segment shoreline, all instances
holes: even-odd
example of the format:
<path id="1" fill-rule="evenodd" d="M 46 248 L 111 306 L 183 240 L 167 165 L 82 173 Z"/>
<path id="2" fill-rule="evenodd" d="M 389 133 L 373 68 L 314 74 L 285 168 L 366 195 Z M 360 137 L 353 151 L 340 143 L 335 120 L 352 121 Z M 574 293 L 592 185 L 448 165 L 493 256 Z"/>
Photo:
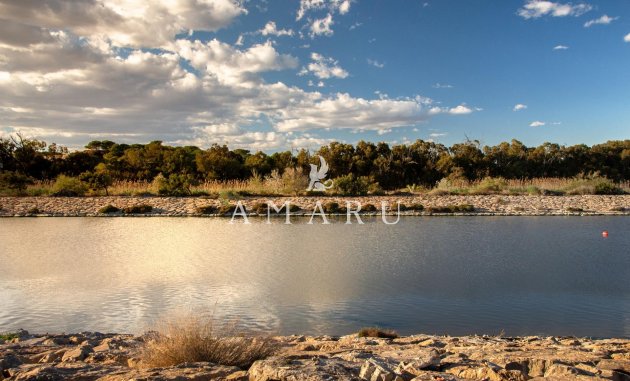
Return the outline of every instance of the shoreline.
<path id="1" fill-rule="evenodd" d="M 0 217 L 172 217 L 209 217 L 226 216 L 217 213 L 205 214 L 199 213 L 198 208 L 210 206 L 217 208 L 227 203 L 234 204 L 240 200 L 251 216 L 259 215 L 249 211 L 254 205 L 270 201 L 279 206 L 286 202 L 301 207 L 299 211 L 290 213 L 295 217 L 311 215 L 318 201 L 322 203 L 336 202 L 343 207 L 348 201 L 375 205 L 378 211 L 359 214 L 380 216 L 381 202 L 394 206 L 399 202 L 403 205 L 422 205 L 425 210 L 401 210 L 400 214 L 411 216 L 446 215 L 491 216 L 555 216 L 630 215 L 630 195 L 533 196 L 511 195 L 451 195 L 445 196 L 407 195 L 344 197 L 322 195 L 321 197 L 266 197 L 252 196 L 239 199 L 227 200 L 198 197 L 149 197 L 127 196 L 77 197 L 0 197 Z M 99 213 L 99 209 L 110 204 L 120 209 L 144 204 L 149 205 L 154 209 L 150 213 L 128 214 L 119 213 L 109 214 Z M 474 212 L 457 212 L 453 213 L 431 212 L 431 208 L 445 207 L 465 204 L 474 206 Z M 385 215 L 396 215 L 396 209 L 390 209 Z M 285 217 L 283 212 L 272 217 Z M 345 212 L 328 214 L 345 215 Z"/>
<path id="2" fill-rule="evenodd" d="M 59 379 L 92 380 L 206 380 L 259 381 L 330 380 L 426 381 L 491 380 L 495 381 L 546 380 L 626 380 L 630 371 L 630 339 L 600 339 L 565 337 L 438 336 L 421 334 L 390 339 L 383 338 L 359 337 L 355 334 L 344 336 L 308 336 L 300 335 L 271 337 L 277 350 L 271 357 L 257 361 L 247 368 L 201 362 L 183 364 L 159 368 L 148 368 L 142 363 L 141 352 L 143 343 L 150 339 L 149 335 L 107 334 L 93 332 L 33 335 L 21 330 L 17 337 L 4 342 L 0 340 L 0 379 L 19 380 L 55 380 Z"/>

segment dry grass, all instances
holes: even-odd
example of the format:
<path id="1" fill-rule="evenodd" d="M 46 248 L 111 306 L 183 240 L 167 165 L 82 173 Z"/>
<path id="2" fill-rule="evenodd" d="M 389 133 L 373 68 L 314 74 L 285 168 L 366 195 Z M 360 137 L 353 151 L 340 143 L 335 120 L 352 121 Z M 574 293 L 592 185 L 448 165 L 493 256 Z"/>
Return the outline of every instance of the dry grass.
<path id="1" fill-rule="evenodd" d="M 383 329 L 375 327 L 366 327 L 361 329 L 358 333 L 358 337 L 366 337 L 383 338 L 394 339 L 400 337 L 396 331 L 389 329 Z"/>
<path id="2" fill-rule="evenodd" d="M 630 181 L 613 183 L 603 178 L 594 177 L 592 178 L 551 178 L 517 179 L 487 178 L 481 180 L 469 181 L 458 179 L 443 179 L 432 189 L 412 185 L 402 190 L 407 193 L 416 194 L 445 195 L 451 194 L 470 195 L 496 194 L 509 195 L 573 194 L 595 194 L 597 183 L 607 182 L 626 193 L 630 193 Z M 227 199 L 237 198 L 244 195 L 273 196 L 290 196 L 303 194 L 308 184 L 308 178 L 300 171 L 288 170 L 281 176 L 277 172 L 265 177 L 255 176 L 247 180 L 207 181 L 192 187 L 191 191 L 193 196 L 207 196 L 215 198 L 219 197 Z M 158 189 L 152 182 L 134 181 L 117 181 L 109 189 L 109 194 L 115 196 L 127 196 L 158 195 Z M 46 196 L 52 194 L 54 182 L 48 181 L 43 181 L 27 186 L 26 195 L 33 196 Z M 104 191 L 97 193 L 89 193 L 86 195 L 104 195 Z"/>
<path id="3" fill-rule="evenodd" d="M 159 323 L 154 331 L 150 334 L 141 351 L 141 365 L 148 367 L 167 367 L 189 362 L 211 362 L 216 364 L 239 367 L 247 370 L 253 362 L 269 357 L 277 351 L 276 343 L 270 338 L 265 336 L 238 335 L 232 327 L 215 327 L 214 321 L 191 314 L 187 316 L 169 319 Z"/>

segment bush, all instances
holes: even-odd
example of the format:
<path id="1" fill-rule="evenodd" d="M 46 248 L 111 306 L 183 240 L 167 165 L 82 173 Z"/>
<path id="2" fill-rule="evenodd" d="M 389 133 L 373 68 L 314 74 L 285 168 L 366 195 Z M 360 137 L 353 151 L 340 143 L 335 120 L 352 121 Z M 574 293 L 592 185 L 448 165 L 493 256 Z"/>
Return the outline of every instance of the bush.
<path id="1" fill-rule="evenodd" d="M 624 194 L 623 190 L 608 180 L 603 179 L 598 181 L 597 181 L 594 187 L 594 194 L 599 195 L 615 195 Z"/>
<path id="2" fill-rule="evenodd" d="M 410 210 L 419 212 L 425 210 L 424 205 L 418 203 L 414 203 L 410 205 L 405 207 L 405 210 Z M 402 204 L 401 206 L 401 211 L 402 209 Z"/>
<path id="3" fill-rule="evenodd" d="M 339 214 L 346 213 L 346 209 L 345 207 L 341 207 L 337 202 L 328 202 L 323 205 L 323 209 L 325 213 L 332 214 Z"/>
<path id="4" fill-rule="evenodd" d="M 27 212 L 27 214 L 32 215 L 40 214 L 41 212 L 41 210 L 37 207 L 31 207 Z"/>
<path id="5" fill-rule="evenodd" d="M 138 204 L 140 205 L 136 205 L 124 208 L 123 210 L 125 214 L 147 214 L 152 212 L 153 208 L 151 205 L 143 204 Z"/>
<path id="6" fill-rule="evenodd" d="M 212 321 L 196 317 L 185 317 L 161 323 L 145 342 L 141 351 L 141 364 L 148 367 L 168 367 L 184 363 L 201 362 L 209 362 L 220 365 L 229 366 L 236 366 L 246 370 L 256 361 L 269 357 L 277 351 L 277 344 L 268 337 L 260 336 L 246 336 L 238 334 L 228 327 L 222 327 L 216 330 Z"/>
<path id="7" fill-rule="evenodd" d="M 389 329 L 383 329 L 375 327 L 367 327 L 361 329 L 358 333 L 358 337 L 364 337 L 383 338 L 394 339 L 399 337 L 396 331 Z"/>
<path id="8" fill-rule="evenodd" d="M 507 181 L 502 178 L 496 178 L 486 177 L 477 185 L 472 189 L 471 193 L 476 194 L 494 194 L 501 193 L 507 186 Z"/>
<path id="9" fill-rule="evenodd" d="M 154 178 L 153 183 L 154 187 L 156 188 L 159 195 L 166 196 L 172 196 L 179 197 L 192 195 L 191 187 L 198 184 L 198 182 L 193 175 L 185 174 L 170 174 L 167 178 L 160 174 Z"/>
<path id="10" fill-rule="evenodd" d="M 431 213 L 471 213 L 475 211 L 475 206 L 468 204 L 463 204 L 459 205 L 438 206 L 434 206 L 427 208 L 427 211 Z"/>
<path id="11" fill-rule="evenodd" d="M 569 207 L 565 209 L 567 210 L 565 211 L 572 212 L 581 212 L 585 211 L 581 208 L 577 207 Z"/>
<path id="12" fill-rule="evenodd" d="M 268 203 L 257 203 L 252 206 L 251 210 L 256 213 L 260 215 L 267 215 L 268 209 Z M 273 207 L 269 210 L 271 214 L 282 214 L 286 213 L 285 205 L 282 205 L 278 213 Z M 301 210 L 299 206 L 289 203 L 289 212 L 296 212 Z"/>
<path id="13" fill-rule="evenodd" d="M 107 205 L 99 209 L 98 213 L 103 214 L 111 214 L 120 212 L 120 209 L 110 204 Z"/>
<path id="14" fill-rule="evenodd" d="M 334 187 L 337 193 L 346 196 L 363 195 L 367 195 L 370 189 L 371 182 L 369 178 L 364 176 L 357 177 L 352 174 L 349 174 L 344 176 L 336 178 L 334 181 Z"/>
<path id="15" fill-rule="evenodd" d="M 71 177 L 64 175 L 59 175 L 56 180 L 54 184 L 52 189 L 53 191 L 52 196 L 61 197 L 74 197 L 83 196 L 87 190 L 87 186 L 83 183 L 77 178 Z"/>
<path id="16" fill-rule="evenodd" d="M 23 194 L 26 189 L 28 185 L 35 183 L 31 177 L 16 172 L 6 171 L 2 171 L 0 174 L 0 190 L 8 190 L 12 193 L 19 195 Z"/>
<path id="17" fill-rule="evenodd" d="M 361 210 L 365 212 L 376 212 L 378 209 L 372 204 L 365 204 L 367 205 L 363 205 Z"/>
<path id="18" fill-rule="evenodd" d="M 221 206 L 220 206 L 218 210 L 218 214 L 223 215 L 232 215 L 236 209 L 236 205 L 230 204 L 225 204 Z"/>
<path id="19" fill-rule="evenodd" d="M 199 214 L 214 214 L 217 212 L 217 208 L 216 207 L 211 205 L 206 205 L 208 206 L 204 206 L 198 207 L 196 208 L 196 212 Z"/>

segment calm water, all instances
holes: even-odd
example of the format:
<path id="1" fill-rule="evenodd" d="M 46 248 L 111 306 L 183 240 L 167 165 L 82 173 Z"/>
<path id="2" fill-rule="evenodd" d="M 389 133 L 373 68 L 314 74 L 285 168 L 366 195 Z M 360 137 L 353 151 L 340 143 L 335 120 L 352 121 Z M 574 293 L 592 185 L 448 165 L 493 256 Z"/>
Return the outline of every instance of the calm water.
<path id="1" fill-rule="evenodd" d="M 238 319 L 243 326 L 283 333 L 318 333 L 345 334 L 364 326 L 392 327 L 402 333 L 495 334 L 547 334 L 607 337 L 630 336 L 630 217 L 437 217 L 429 218 L 403 218 L 398 225 L 387 226 L 374 219 L 363 225 L 307 225 L 297 219 L 292 226 L 277 224 L 228 225 L 226 219 L 198 218 L 34 218 L 0 219 L 0 332 L 20 328 L 40 332 L 92 330 L 141 333 L 158 317 L 182 309 L 202 310 L 219 318 Z M 611 232 L 608 240 L 601 237 L 602 229 Z"/>

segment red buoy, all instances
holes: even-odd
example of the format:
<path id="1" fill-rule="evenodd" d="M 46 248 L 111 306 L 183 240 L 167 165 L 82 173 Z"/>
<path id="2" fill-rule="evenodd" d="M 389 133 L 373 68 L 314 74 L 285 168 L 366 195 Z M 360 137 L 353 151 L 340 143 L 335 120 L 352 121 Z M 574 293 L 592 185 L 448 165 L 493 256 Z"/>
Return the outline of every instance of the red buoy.
<path id="1" fill-rule="evenodd" d="M 608 231 L 603 231 L 602 233 L 602 237 L 607 238 L 609 234 Z"/>

